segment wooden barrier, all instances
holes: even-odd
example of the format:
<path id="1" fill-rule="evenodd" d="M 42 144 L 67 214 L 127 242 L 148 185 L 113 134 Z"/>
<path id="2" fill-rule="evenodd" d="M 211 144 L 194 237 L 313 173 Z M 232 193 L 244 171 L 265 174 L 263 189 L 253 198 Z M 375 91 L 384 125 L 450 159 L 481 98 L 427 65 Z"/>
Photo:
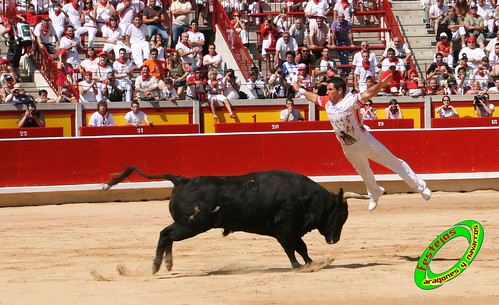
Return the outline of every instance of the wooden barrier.
<path id="1" fill-rule="evenodd" d="M 31 128 L 0 128 L 0 138 L 27 138 L 48 137 L 63 137 L 63 127 L 33 127 Z"/>
<path id="2" fill-rule="evenodd" d="M 91 136 L 114 135 L 126 135 L 149 134 L 194 134 L 199 133 L 199 124 L 171 124 L 169 125 L 155 125 L 151 126 L 145 125 L 137 127 L 131 126 L 114 126 L 96 127 L 84 126 L 80 127 L 80 136 Z"/>
<path id="3" fill-rule="evenodd" d="M 490 117 L 488 118 L 435 118 L 431 120 L 432 128 L 442 128 L 463 127 L 495 127 L 499 126 L 499 117 Z"/>
<path id="4" fill-rule="evenodd" d="M 313 130 L 333 130 L 330 121 L 309 121 L 285 122 L 279 121 L 281 122 L 266 122 L 244 123 L 233 123 L 215 124 L 215 133 L 240 132 L 265 132 L 288 131 Z M 368 120 L 363 121 L 365 125 L 372 129 L 399 129 L 414 128 L 414 120 L 412 119 L 390 119 Z"/>

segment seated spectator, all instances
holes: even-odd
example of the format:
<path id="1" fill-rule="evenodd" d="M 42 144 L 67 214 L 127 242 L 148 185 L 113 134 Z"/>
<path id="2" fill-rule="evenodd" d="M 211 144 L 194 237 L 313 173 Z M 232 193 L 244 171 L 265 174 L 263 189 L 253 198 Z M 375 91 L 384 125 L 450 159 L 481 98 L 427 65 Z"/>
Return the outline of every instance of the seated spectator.
<path id="1" fill-rule="evenodd" d="M 307 30 L 303 23 L 303 19 L 299 17 L 294 18 L 294 22 L 291 26 L 289 30 L 290 36 L 295 39 L 299 47 L 305 46 L 304 45 L 305 39 L 307 36 Z"/>
<path id="2" fill-rule="evenodd" d="M 494 77 L 499 76 L 499 43 L 496 43 L 495 47 L 494 45 L 494 51 L 490 53 L 488 57 L 491 68 L 492 74 Z"/>
<path id="3" fill-rule="evenodd" d="M 13 84 L 17 82 L 16 75 L 16 74 L 13 69 L 10 65 L 10 61 L 6 58 L 1 58 L 3 59 L 0 59 L 0 83 L 2 86 L 6 83 L 6 79 L 9 75 Z"/>
<path id="4" fill-rule="evenodd" d="M 460 94 L 466 94 L 466 93 L 471 87 L 471 79 L 467 74 L 466 72 L 466 68 L 462 67 L 459 67 L 456 79 L 457 83 L 457 92 Z"/>
<path id="5" fill-rule="evenodd" d="M 447 118 L 458 117 L 458 111 L 451 105 L 450 104 L 451 100 L 449 95 L 444 95 L 442 99 L 442 101 L 443 105 L 436 109 L 436 112 L 439 116 L 439 118 Z"/>
<path id="6" fill-rule="evenodd" d="M 315 64 L 315 68 L 313 72 L 313 74 L 315 78 L 326 75 L 329 71 L 331 71 L 336 74 L 337 72 L 335 63 L 329 48 L 328 47 L 324 47 L 322 51 L 322 56 L 318 59 L 317 60 Z"/>
<path id="7" fill-rule="evenodd" d="M 368 100 L 360 110 L 360 112 L 362 120 L 373 120 L 378 119 L 377 115 L 377 111 L 376 108 L 373 107 L 373 103 L 372 100 Z"/>
<path id="8" fill-rule="evenodd" d="M 14 83 L 14 88 L 11 95 L 11 100 L 9 101 L 9 97 L 6 98 L 6 103 L 10 102 L 11 101 L 14 105 L 19 104 L 26 104 L 32 102 L 36 102 L 34 97 L 26 93 L 26 92 L 21 83 L 16 83 L 15 85 Z"/>
<path id="9" fill-rule="evenodd" d="M 480 83 L 476 81 L 471 81 L 471 87 L 467 90 L 465 94 L 470 95 L 479 95 L 484 93 L 487 91 L 482 90 Z"/>
<path id="10" fill-rule="evenodd" d="M 20 120 L 18 122 L 18 128 L 37 127 L 45 127 L 45 119 L 42 113 L 38 112 L 36 108 L 36 102 L 32 102 L 27 105 L 27 110 L 20 116 Z"/>
<path id="11" fill-rule="evenodd" d="M 419 97 L 424 95 L 426 90 L 425 89 L 424 83 L 418 76 L 417 78 L 417 73 L 413 72 L 409 77 L 409 79 L 405 82 L 405 86 L 404 90 L 407 96 L 415 97 Z"/>
<path id="12" fill-rule="evenodd" d="M 385 118 L 388 119 L 404 119 L 402 111 L 400 108 L 396 99 L 391 99 L 389 102 L 388 106 L 389 107 L 385 108 Z"/>
<path id="13" fill-rule="evenodd" d="M 474 99 L 474 110 L 478 117 L 492 117 L 495 109 L 494 105 L 490 103 L 489 96 L 486 92 L 481 99 Z"/>
<path id="14" fill-rule="evenodd" d="M 432 5 L 429 10 L 429 14 L 430 24 L 434 29 L 435 33 L 438 33 L 439 26 L 444 19 L 447 15 L 449 7 L 445 4 L 444 5 L 444 0 L 436 0 L 436 4 Z"/>
<path id="15" fill-rule="evenodd" d="M 58 37 L 60 40 L 63 34 L 65 29 L 65 25 L 67 21 L 68 16 L 67 13 L 62 10 L 62 7 L 60 3 L 56 2 L 53 3 L 53 7 L 49 12 L 49 17 L 51 20 L 51 22 L 55 29 Z"/>
<path id="16" fill-rule="evenodd" d="M 104 126 L 115 126 L 115 122 L 113 116 L 107 110 L 107 102 L 105 101 L 99 101 L 97 104 L 97 111 L 92 114 L 89 121 L 89 126 L 95 126 L 99 127 Z"/>
<path id="17" fill-rule="evenodd" d="M 457 76 L 460 68 L 464 68 L 465 75 L 470 79 L 473 76 L 475 68 L 474 68 L 469 65 L 468 64 L 468 58 L 466 54 L 467 53 L 462 53 L 460 59 L 459 63 L 455 68 L 455 73 L 453 73 Z"/>
<path id="18" fill-rule="evenodd" d="M 180 39 L 175 48 L 178 52 L 184 64 L 188 66 L 190 71 L 192 71 L 196 68 L 200 68 L 202 66 L 198 62 L 198 53 L 202 51 L 199 47 L 194 47 L 189 44 L 189 33 L 185 32 L 181 34 Z"/>
<path id="19" fill-rule="evenodd" d="M 396 37 L 393 37 L 392 41 L 387 43 L 386 47 L 379 61 L 378 62 L 378 67 L 382 69 L 382 64 L 384 59 L 388 57 L 388 51 L 392 48 L 395 52 L 395 57 L 400 59 L 402 60 L 404 65 L 405 65 L 406 71 L 409 67 L 409 61 L 413 54 L 406 43 L 402 43 L 402 39 L 398 36 L 394 36 Z"/>
<path id="20" fill-rule="evenodd" d="M 295 57 L 294 61 L 298 64 L 305 64 L 309 70 L 309 71 L 313 71 L 316 60 L 315 56 L 310 52 L 310 48 L 307 46 L 303 46 L 301 50 Z"/>
<path id="21" fill-rule="evenodd" d="M 335 72 L 331 70 L 328 70 L 326 74 L 322 75 L 315 79 L 315 84 L 314 89 L 316 89 L 319 96 L 323 96 L 327 95 L 327 85 L 335 76 Z M 368 76 L 366 82 L 369 83 L 369 79 L 373 79 L 372 77 Z"/>
<path id="22" fill-rule="evenodd" d="M 354 69 L 358 66 L 363 66 L 362 61 L 363 63 L 363 57 L 362 53 L 365 51 L 369 51 L 369 56 L 370 66 L 377 66 L 378 65 L 376 55 L 375 53 L 369 50 L 369 42 L 367 41 L 362 41 L 361 44 L 361 49 L 360 51 L 355 53 L 352 60 L 352 64 Z"/>
<path id="23" fill-rule="evenodd" d="M 158 87 L 158 81 L 155 77 L 150 75 L 149 67 L 145 66 L 141 66 L 140 76 L 135 79 L 135 90 L 136 98 L 140 101 L 152 101 L 160 97 L 160 91 Z"/>
<path id="24" fill-rule="evenodd" d="M 442 87 L 444 88 L 447 87 L 447 83 L 449 79 L 453 78 L 453 75 L 448 73 L 450 70 L 452 74 L 452 70 L 448 69 L 444 66 L 440 66 L 438 69 L 440 72 L 436 74 L 437 84 Z"/>
<path id="25" fill-rule="evenodd" d="M 464 22 L 464 26 L 467 31 L 470 35 L 467 41 L 468 43 L 468 48 L 470 45 L 470 38 L 475 38 L 471 41 L 474 43 L 478 42 L 481 50 L 485 48 L 484 41 L 485 43 L 485 38 L 483 34 L 484 26 L 484 18 L 477 14 L 477 5 L 472 2 L 470 6 L 470 13 L 465 16 Z M 468 57 L 470 57 L 470 53 L 468 51 L 464 51 L 468 54 Z M 467 48 L 463 48 L 462 52 Z"/>
<path id="26" fill-rule="evenodd" d="M 488 40 L 488 43 L 484 51 L 485 51 L 486 54 L 492 62 L 492 60 L 490 57 L 491 53 L 497 53 L 495 52 L 496 48 L 496 44 L 499 42 L 498 39 L 499 35 L 499 31 L 497 31 L 497 36 L 492 39 Z M 496 11 L 499 12 L 499 9 Z M 494 60 L 494 62 L 496 61 L 498 60 Z M 498 17 L 499 19 L 499 16 Z"/>
<path id="27" fill-rule="evenodd" d="M 494 81 L 494 85 L 496 86 L 494 86 L 490 88 L 489 88 L 487 92 L 490 94 L 499 94 L 499 78 L 495 78 Z"/>
<path id="28" fill-rule="evenodd" d="M 14 88 L 15 83 L 13 77 L 9 75 L 8 75 L 4 77 L 4 82 L 2 86 L 2 90 L 0 90 L 0 99 L 1 103 L 10 103 L 12 100 L 13 95 L 12 95 Z"/>
<path id="29" fill-rule="evenodd" d="M 158 81 L 164 79 L 164 68 L 162 67 L 167 66 L 165 62 L 158 59 L 158 50 L 154 48 L 150 50 L 150 58 L 146 59 L 143 64 L 143 65 L 148 67 L 150 72 L 150 75 L 154 76 Z"/>
<path id="30" fill-rule="evenodd" d="M 443 95 L 444 93 L 444 88 L 438 84 L 438 81 L 436 77 L 431 77 L 433 78 L 428 79 L 428 85 L 426 89 L 426 95 Z"/>
<path id="31" fill-rule="evenodd" d="M 493 6 L 488 2 L 486 4 L 485 0 L 477 0 L 476 2 L 477 10 L 477 14 L 483 18 L 484 22 L 484 29 L 488 34 L 487 38 L 491 38 L 494 37 L 495 21 L 494 14 L 495 16 L 495 10 Z"/>
<path id="32" fill-rule="evenodd" d="M 167 67 L 169 72 L 169 77 L 173 80 L 174 84 L 174 88 L 176 89 L 179 96 L 183 96 L 182 95 L 186 86 L 186 81 L 189 75 L 189 71 L 185 64 L 181 60 L 178 51 L 173 51 L 168 59 L 167 63 Z"/>
<path id="33" fill-rule="evenodd" d="M 117 81 L 118 81 L 120 90 L 125 93 L 124 101 L 128 102 L 132 101 L 132 83 L 131 79 L 133 68 L 133 64 L 131 60 L 127 58 L 127 53 L 125 48 L 121 48 L 119 51 L 119 56 L 113 64 L 113 69 L 115 73 L 114 76 Z"/>
<path id="34" fill-rule="evenodd" d="M 158 57 L 157 55 L 158 60 L 161 60 L 166 62 L 167 56 L 165 55 L 166 43 L 163 42 L 162 37 L 161 35 L 157 34 L 151 37 L 150 45 L 151 51 L 153 48 L 157 49 L 158 53 Z"/>
<path id="35" fill-rule="evenodd" d="M 98 88 L 98 86 L 96 82 L 93 78 L 93 73 L 89 71 L 87 71 L 83 73 L 84 80 L 83 78 L 83 80 L 79 82 L 78 86 L 79 90 L 79 102 L 97 102 L 97 97 L 99 93 Z"/>
<path id="36" fill-rule="evenodd" d="M 481 62 L 483 57 L 485 57 L 485 54 L 481 48 L 476 48 L 476 43 L 477 39 L 475 37 L 471 36 L 467 39 L 467 44 L 468 46 L 464 48 L 460 51 L 459 56 L 460 58 L 463 57 L 463 54 L 466 54 L 467 60 L 467 64 L 474 69 L 476 69 L 478 65 L 479 62 Z"/>
<path id="37" fill-rule="evenodd" d="M 400 89 L 404 87 L 405 85 L 404 79 L 402 73 L 396 69 L 396 65 L 395 63 L 391 63 L 389 67 L 389 70 L 383 71 L 380 78 L 383 79 L 389 75 L 390 74 L 392 74 L 392 77 L 390 81 L 390 84 L 383 89 L 386 95 L 399 95 Z"/>
<path id="38" fill-rule="evenodd" d="M 146 114 L 142 111 L 140 111 L 140 106 L 138 101 L 132 101 L 131 106 L 131 111 L 126 114 L 125 117 L 125 125 L 128 126 L 133 126 L 138 127 L 142 125 L 146 125 L 153 126 L 153 122 L 148 120 L 148 118 Z M 145 124 L 142 123 L 145 122 Z"/>
<path id="39" fill-rule="evenodd" d="M 60 87 L 60 92 L 59 92 L 57 97 L 56 98 L 55 103 L 67 103 L 71 102 L 72 103 L 76 103 L 78 102 L 76 97 L 75 97 L 73 92 L 70 90 L 69 90 L 68 86 L 64 85 Z"/>
<path id="40" fill-rule="evenodd" d="M 102 51 L 107 52 L 114 52 L 114 58 L 119 57 L 119 49 L 124 48 L 129 54 L 132 51 L 126 46 L 125 41 L 124 34 L 121 29 L 118 25 L 118 19 L 115 15 L 109 18 L 109 23 L 105 24 L 102 28 L 102 37 L 106 39 Z"/>
<path id="41" fill-rule="evenodd" d="M 294 84 L 295 83 L 299 85 L 299 86 L 307 91 L 311 91 L 312 90 L 313 82 L 312 78 L 309 74 L 306 65 L 302 64 L 300 64 L 298 70 L 298 74 L 293 77 L 292 78 L 290 83 Z M 304 98 L 304 96 L 298 92 L 295 92 L 295 98 Z"/>
<path id="42" fill-rule="evenodd" d="M 125 41 L 128 48 L 131 49 L 132 59 L 136 66 L 141 67 L 144 60 L 150 57 L 150 46 L 149 41 L 150 39 L 147 26 L 143 24 L 141 15 L 137 15 L 134 17 L 133 26 L 128 27 L 125 33 Z"/>
<path id="43" fill-rule="evenodd" d="M 195 68 L 193 74 L 188 77 L 186 82 L 187 88 L 187 94 L 186 98 L 189 100 L 197 100 L 201 103 L 207 103 L 207 94 L 206 89 L 208 84 L 207 82 L 207 78 L 203 75 L 203 71 L 199 68 Z"/>
<path id="44" fill-rule="evenodd" d="M 241 82 L 237 76 L 236 77 L 235 73 L 233 69 L 228 69 L 223 79 L 223 95 L 227 97 L 230 100 L 235 99 L 239 99 L 240 97 L 240 90 Z"/>
<path id="45" fill-rule="evenodd" d="M 228 98 L 223 94 L 224 90 L 224 79 L 218 78 L 218 72 L 215 70 L 213 70 L 208 73 L 208 82 L 207 80 L 208 88 L 208 100 L 210 104 L 210 107 L 212 111 L 214 122 L 215 124 L 219 123 L 219 119 L 216 113 L 216 108 L 221 104 L 225 105 L 225 106 L 228 111 L 231 118 L 236 118 L 236 114 L 233 112 L 232 107 L 230 103 Z"/>
<path id="46" fill-rule="evenodd" d="M 82 34 L 88 33 L 87 47 L 93 47 L 94 40 L 98 31 L 97 25 L 97 21 L 95 17 L 93 12 L 94 10 L 93 5 L 91 1 L 85 0 L 83 6 L 81 10 L 81 22 L 82 26 L 75 28 L 75 35 L 79 40 Z"/>
<path id="47" fill-rule="evenodd" d="M 76 70 L 81 61 L 80 60 L 79 52 L 84 50 L 79 37 L 75 37 L 75 29 L 71 26 L 67 26 L 66 31 L 66 35 L 61 38 L 60 45 L 60 49 L 66 49 L 68 56 L 67 63 L 71 65 Z"/>
<path id="48" fill-rule="evenodd" d="M 472 83 L 474 81 L 478 83 L 480 86 L 481 91 L 487 91 L 489 87 L 489 82 L 492 84 L 493 80 L 490 74 L 482 64 L 479 64 L 477 69 L 472 79 Z"/>
<path id="49" fill-rule="evenodd" d="M 452 76 L 454 75 L 454 72 L 444 60 L 444 57 L 442 53 L 437 53 L 435 56 L 435 62 L 431 64 L 427 71 L 426 72 L 426 78 L 429 79 L 441 75 L 443 70 L 448 71 L 446 72 Z"/>
<path id="50" fill-rule="evenodd" d="M 283 33 L 289 31 L 290 27 L 290 21 L 287 14 L 287 8 L 285 7 L 281 7 L 280 12 L 280 14 L 275 17 L 273 21 L 279 33 Z"/>
<path id="51" fill-rule="evenodd" d="M 280 113 L 280 120 L 283 121 L 304 121 L 304 119 L 301 113 L 298 109 L 294 108 L 294 100 L 291 98 L 287 98 L 286 101 L 286 109 L 282 110 Z"/>
<path id="52" fill-rule="evenodd" d="M 459 51 L 465 43 L 467 31 L 464 27 L 464 19 L 459 16 L 456 12 L 455 8 L 451 6 L 448 10 L 448 14 L 441 23 L 444 30 L 447 29 L 445 32 L 449 36 L 448 39 L 453 45 L 454 52 Z"/>
<path id="53" fill-rule="evenodd" d="M 95 48 L 91 47 L 86 49 L 86 58 L 82 61 L 81 62 L 78 68 L 81 72 L 85 71 L 96 72 L 99 61 L 99 58 L 96 53 Z"/>
<path id="54" fill-rule="evenodd" d="M 298 67 L 299 69 L 298 63 L 294 62 L 295 57 L 295 53 L 292 51 L 288 51 L 286 54 L 286 61 L 281 65 L 283 70 L 284 76 L 285 76 L 288 83 L 292 83 L 292 78 L 298 74 Z"/>
<path id="55" fill-rule="evenodd" d="M 105 52 L 101 52 L 97 55 L 99 56 L 99 61 L 97 65 L 97 68 L 93 74 L 93 78 L 97 83 L 98 88 L 101 88 L 101 84 L 105 81 L 108 76 L 109 73 L 113 73 L 113 68 L 109 65 L 107 60 L 109 55 Z M 99 90 L 99 92 L 97 96 L 97 101 L 103 100 L 106 98 L 103 95 L 101 90 Z"/>
<path id="56" fill-rule="evenodd" d="M 173 81 L 171 78 L 167 78 L 164 82 L 164 86 L 161 86 L 161 81 L 158 86 L 161 90 L 161 99 L 172 102 L 175 102 L 179 97 L 175 88 L 173 85 Z"/>
<path id="57" fill-rule="evenodd" d="M 287 82 L 282 69 L 281 67 L 278 67 L 273 74 L 269 77 L 268 82 L 270 94 L 272 99 L 278 98 L 282 98 L 286 96 L 287 96 L 287 91 L 291 84 Z"/>
<path id="58" fill-rule="evenodd" d="M 443 62 L 447 63 L 451 69 L 453 66 L 454 61 L 453 50 L 453 45 L 449 40 L 447 34 L 443 31 L 440 35 L 440 41 L 437 42 L 435 49 L 435 53 L 434 62 L 436 62 L 436 54 L 442 54 L 443 58 Z"/>
<path id="59" fill-rule="evenodd" d="M 398 58 L 395 54 L 396 54 L 394 49 L 390 48 L 387 52 L 387 58 L 384 59 L 381 63 L 381 72 L 387 71 L 393 64 L 395 66 L 397 71 L 400 71 L 403 76 L 406 70 L 406 67 L 402 59 Z"/>
<path id="60" fill-rule="evenodd" d="M 149 0 L 147 7 L 144 8 L 143 12 L 142 21 L 146 25 L 148 29 L 149 37 L 152 37 L 157 34 L 160 34 L 164 42 L 167 43 L 169 39 L 169 35 L 167 30 L 163 24 L 167 21 L 166 20 L 165 11 L 160 7 L 156 5 L 156 0 Z"/>
<path id="61" fill-rule="evenodd" d="M 108 72 L 106 79 L 103 80 L 100 85 L 101 99 L 102 97 L 101 102 L 103 100 L 107 100 L 113 102 L 121 102 L 124 100 L 124 96 L 125 92 L 120 89 L 120 85 L 119 80 L 115 79 L 114 72 Z"/>
<path id="62" fill-rule="evenodd" d="M 42 89 L 38 91 L 39 97 L 35 99 L 36 103 L 55 103 L 55 99 L 50 99 L 48 98 L 48 94 L 47 90 L 43 89 Z"/>
<path id="63" fill-rule="evenodd" d="M 46 49 L 49 54 L 54 54 L 56 49 L 59 49 L 59 44 L 60 42 L 57 35 L 55 29 L 50 22 L 50 18 L 46 17 L 41 18 L 41 22 L 36 25 L 33 32 L 37 42 L 40 49 Z M 51 41 L 51 37 L 55 42 L 55 46 Z"/>
<path id="64" fill-rule="evenodd" d="M 354 74 L 354 88 L 360 93 L 364 93 L 367 89 L 367 77 L 374 77 L 378 74 L 379 70 L 377 66 L 372 64 L 370 60 L 370 53 L 367 49 L 362 52 L 362 61 L 360 65 L 355 67 Z"/>
<path id="65" fill-rule="evenodd" d="M 265 91 L 265 81 L 263 77 L 259 74 L 258 70 L 254 71 L 253 69 L 250 74 L 250 78 L 247 81 L 247 86 L 249 91 L 248 95 L 248 99 L 264 99 L 266 98 Z"/>
<path id="66" fill-rule="evenodd" d="M 455 95 L 460 94 L 457 87 L 457 82 L 455 78 L 451 78 L 447 81 L 447 85 L 444 89 L 444 94 L 447 95 Z"/>

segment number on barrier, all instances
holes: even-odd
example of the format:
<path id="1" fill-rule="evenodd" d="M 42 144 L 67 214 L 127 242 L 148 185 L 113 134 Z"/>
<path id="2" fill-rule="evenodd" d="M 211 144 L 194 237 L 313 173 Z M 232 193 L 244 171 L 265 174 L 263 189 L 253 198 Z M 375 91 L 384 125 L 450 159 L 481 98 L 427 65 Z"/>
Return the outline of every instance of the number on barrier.
<path id="1" fill-rule="evenodd" d="M 271 125 L 272 129 L 272 130 L 276 130 L 280 128 L 279 124 L 273 124 Z"/>
<path id="2" fill-rule="evenodd" d="M 142 127 L 138 127 L 137 129 L 137 133 L 139 134 L 144 133 L 144 129 Z"/>
<path id="3" fill-rule="evenodd" d="M 28 135 L 28 131 L 22 130 L 24 131 L 20 131 L 19 134 L 20 137 L 27 137 Z"/>
<path id="4" fill-rule="evenodd" d="M 383 127 L 385 125 L 383 121 L 378 121 L 378 125 L 379 127 Z"/>
<path id="5" fill-rule="evenodd" d="M 498 120 L 496 119 L 492 119 L 491 122 L 492 125 L 497 125 L 498 124 Z"/>

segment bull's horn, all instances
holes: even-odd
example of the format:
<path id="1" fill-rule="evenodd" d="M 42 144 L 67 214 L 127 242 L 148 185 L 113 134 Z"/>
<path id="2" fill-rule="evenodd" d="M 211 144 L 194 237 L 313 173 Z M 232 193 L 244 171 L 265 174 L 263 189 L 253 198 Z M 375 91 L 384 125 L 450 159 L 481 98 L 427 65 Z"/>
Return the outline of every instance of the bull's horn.
<path id="1" fill-rule="evenodd" d="M 370 199 L 370 197 L 366 195 L 362 195 L 354 192 L 345 192 L 343 196 L 344 199 L 354 198 L 357 199 Z"/>

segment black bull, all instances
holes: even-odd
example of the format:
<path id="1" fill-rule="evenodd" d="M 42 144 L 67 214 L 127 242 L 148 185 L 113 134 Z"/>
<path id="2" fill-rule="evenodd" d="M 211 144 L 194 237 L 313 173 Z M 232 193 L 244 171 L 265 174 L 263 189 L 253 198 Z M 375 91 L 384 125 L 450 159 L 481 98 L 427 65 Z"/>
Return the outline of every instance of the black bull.
<path id="1" fill-rule="evenodd" d="M 301 237 L 316 228 L 325 238 L 327 243 L 333 244 L 339 241 L 342 228 L 348 217 L 347 198 L 362 198 L 358 194 L 344 193 L 341 188 L 337 195 L 330 193 L 324 188 L 307 177 L 299 174 L 280 170 L 255 172 L 240 176 L 204 176 L 189 178 L 168 174 L 148 175 L 133 167 L 128 167 L 124 172 L 107 183 L 104 189 L 109 189 L 131 175 L 134 171 L 149 179 L 168 179 L 174 184 L 169 206 L 174 223 L 166 227 L 161 231 L 153 264 L 153 273 L 158 272 L 164 255 L 166 267 L 170 272 L 173 265 L 172 252 L 173 242 L 187 239 L 214 228 L 222 228 L 224 236 L 235 231 L 241 231 L 275 237 L 284 249 L 294 269 L 301 267 L 295 256 L 295 251 L 303 257 L 305 264 L 310 264 L 313 260 L 308 256 L 306 244 Z"/>

